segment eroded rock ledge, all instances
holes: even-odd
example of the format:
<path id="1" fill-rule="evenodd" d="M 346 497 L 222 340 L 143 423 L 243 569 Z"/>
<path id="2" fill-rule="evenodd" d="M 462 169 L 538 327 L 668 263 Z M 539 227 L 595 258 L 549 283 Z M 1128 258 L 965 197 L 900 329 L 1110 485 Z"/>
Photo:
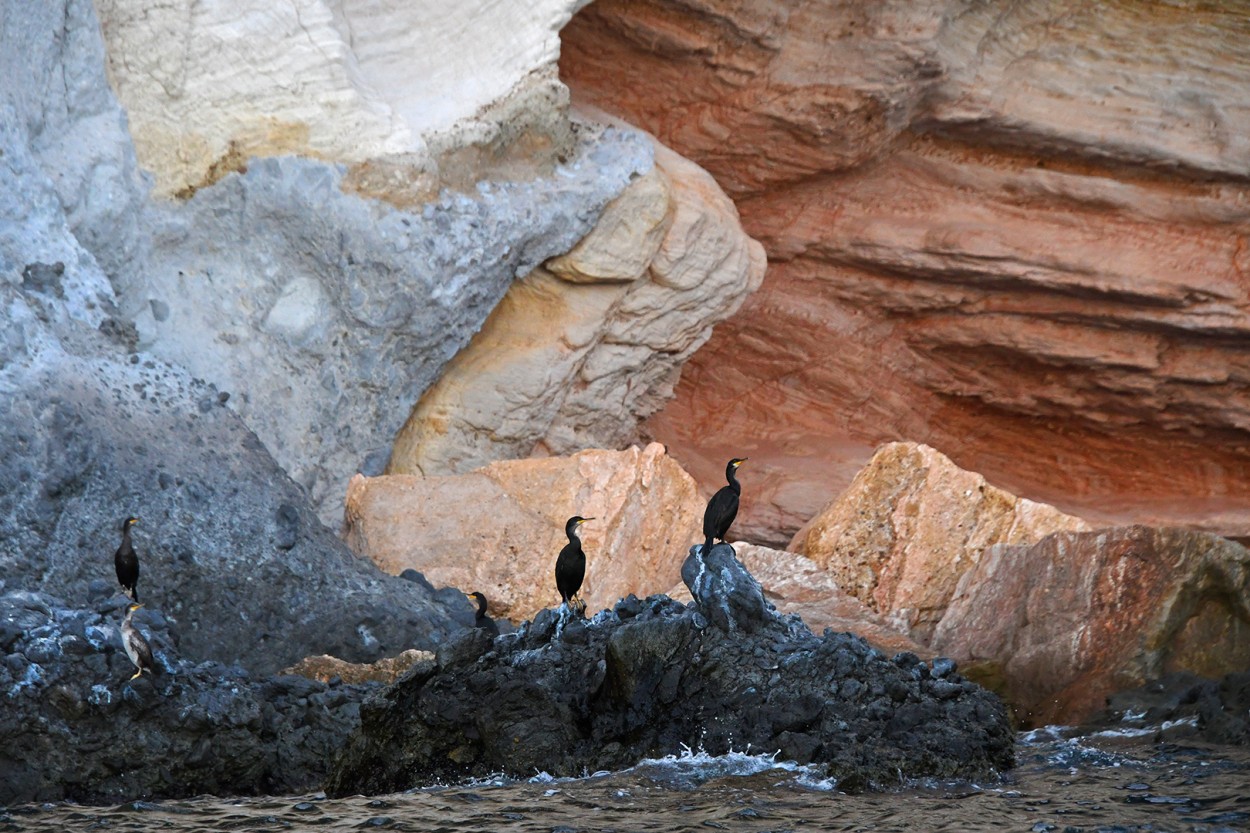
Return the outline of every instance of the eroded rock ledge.
<path id="1" fill-rule="evenodd" d="M 732 749 L 777 750 L 788 759 L 826 764 L 844 790 L 897 783 L 902 778 L 922 776 L 982 776 L 1011 766 L 1013 739 L 1002 704 L 996 697 L 954 673 L 954 663 L 938 659 L 931 667 L 906 652 L 890 660 L 850 634 L 812 635 L 796 617 L 777 616 L 727 545 L 717 545 L 706 565 L 694 547 L 683 571 L 696 602 L 688 607 L 663 596 L 628 598 L 584 624 L 547 609 L 515 633 L 493 639 L 476 630 L 443 645 L 434 661 L 419 667 L 361 707 L 361 725 L 325 788 L 332 795 L 391 792 L 431 780 L 504 773 L 526 777 L 538 770 L 560 775 L 626 767 L 645 757 L 676 753 L 685 745 L 720 755 Z"/>

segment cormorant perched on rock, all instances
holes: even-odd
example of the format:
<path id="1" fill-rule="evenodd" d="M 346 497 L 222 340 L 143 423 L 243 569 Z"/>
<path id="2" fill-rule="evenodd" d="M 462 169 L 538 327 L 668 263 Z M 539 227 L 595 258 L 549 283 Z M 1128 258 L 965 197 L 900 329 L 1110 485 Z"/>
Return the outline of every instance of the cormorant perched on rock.
<path id="1" fill-rule="evenodd" d="M 135 601 L 127 605 L 127 611 L 121 629 L 123 646 L 128 657 L 137 669 L 136 673 L 128 679 L 132 680 L 140 676 L 144 670 L 154 671 L 155 665 L 153 654 L 149 644 L 133 623 L 132 618 L 135 611 L 143 606 Z"/>
<path id="2" fill-rule="evenodd" d="M 748 458 L 732 458 L 726 466 L 727 484 L 714 494 L 707 504 L 703 520 L 703 533 L 706 537 L 703 551 L 704 555 L 709 554 L 716 538 L 723 541 L 738 512 L 741 487 L 736 478 L 736 470 Z"/>
<path id="3" fill-rule="evenodd" d="M 484 594 L 478 591 L 467 594 L 477 602 L 477 609 L 474 624 L 475 628 L 481 629 L 486 631 L 492 636 L 499 636 L 499 629 L 497 623 L 487 616 L 488 602 Z"/>
<path id="4" fill-rule="evenodd" d="M 577 594 L 583 582 L 585 572 L 586 560 L 577 531 L 578 526 L 594 518 L 584 518 L 580 516 L 572 516 L 566 523 L 566 534 L 570 542 L 564 546 L 557 559 L 555 570 L 556 583 L 563 602 L 567 605 L 573 600 L 576 604 L 580 604 Z M 583 611 L 584 605 L 580 605 Z"/>
<path id="5" fill-rule="evenodd" d="M 115 567 L 118 580 L 123 589 L 132 600 L 137 602 L 137 582 L 139 575 L 139 564 L 138 557 L 131 540 L 131 529 L 139 520 L 134 517 L 127 517 L 122 525 L 122 539 L 121 543 L 115 552 Z"/>

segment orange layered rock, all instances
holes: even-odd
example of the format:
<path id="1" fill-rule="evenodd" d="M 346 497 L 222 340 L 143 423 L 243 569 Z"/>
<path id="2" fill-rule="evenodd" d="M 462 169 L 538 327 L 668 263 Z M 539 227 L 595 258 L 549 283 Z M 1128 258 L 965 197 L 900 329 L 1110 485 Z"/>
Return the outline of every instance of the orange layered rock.
<path id="1" fill-rule="evenodd" d="M 674 401 L 645 425 L 700 482 L 713 482 L 728 456 L 749 454 L 753 475 L 735 531 L 753 540 L 780 545 L 886 441 L 922 441 L 1006 488 L 1101 523 L 1144 521 L 1250 536 L 1250 356 L 1243 347 L 1250 332 L 1250 108 L 1243 91 L 1250 87 L 1250 14 L 1232 5 L 1178 9 L 1165 3 L 1091 5 L 1058 0 L 995 9 L 943 2 L 840 4 L 600 1 L 579 14 L 565 30 L 561 72 L 576 97 L 620 114 L 708 169 L 737 201 L 745 230 L 765 245 L 771 263 L 764 284 L 686 365 Z"/>
<path id="2" fill-rule="evenodd" d="M 966 671 L 978 671 L 997 682 L 1024 725 L 1079 722 L 1101 710 L 1108 695 L 1179 670 L 1214 677 L 1245 669 L 1250 661 L 1250 551 L 1224 539 L 1204 533 L 1137 526 L 1082 533 L 1057 533 L 1031 546 L 990 547 L 976 567 L 966 575 L 933 637 L 932 649 L 961 661 Z"/>

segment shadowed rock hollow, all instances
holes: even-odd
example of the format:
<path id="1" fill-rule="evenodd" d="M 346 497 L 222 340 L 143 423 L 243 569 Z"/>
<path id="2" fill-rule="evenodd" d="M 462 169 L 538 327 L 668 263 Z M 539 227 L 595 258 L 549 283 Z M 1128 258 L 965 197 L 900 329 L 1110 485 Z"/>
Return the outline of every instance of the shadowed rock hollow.
<path id="1" fill-rule="evenodd" d="M 812 635 L 796 617 L 779 617 L 727 545 L 717 545 L 706 563 L 694 547 L 683 569 L 696 602 L 688 607 L 663 596 L 628 598 L 584 623 L 547 609 L 514 633 L 493 640 L 477 630 L 443 645 L 434 661 L 418 667 L 361 707 L 361 725 L 325 788 L 332 795 L 391 792 L 434 780 L 503 773 L 527 777 L 539 770 L 562 776 L 629 766 L 644 758 L 678 753 L 685 746 L 719 754 L 732 750 L 776 750 L 787 759 L 825 764 L 845 790 L 898 781 L 923 775 L 981 777 L 1012 764 L 1012 735 L 1000 700 L 954 673 L 953 663 L 936 660 L 932 668 L 908 653 L 890 660 L 850 634 Z"/>

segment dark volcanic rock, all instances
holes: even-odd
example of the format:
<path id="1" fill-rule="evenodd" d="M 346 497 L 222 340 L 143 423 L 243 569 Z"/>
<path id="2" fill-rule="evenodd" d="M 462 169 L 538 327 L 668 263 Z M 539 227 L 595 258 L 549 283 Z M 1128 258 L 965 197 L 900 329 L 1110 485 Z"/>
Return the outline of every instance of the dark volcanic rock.
<path id="1" fill-rule="evenodd" d="M 1250 745 L 1250 670 L 1226 675 L 1218 680 L 1201 677 L 1187 672 L 1173 673 L 1136 688 L 1119 692 L 1108 698 L 1106 709 L 1092 721 L 1089 728 L 1132 729 L 1138 727 L 1159 727 L 1159 739 L 1171 741 L 1194 739 L 1211 743 Z"/>
<path id="2" fill-rule="evenodd" d="M 704 567 L 714 566 L 715 580 L 697 564 L 690 565 L 695 601 L 689 608 L 662 596 L 628 598 L 586 623 L 547 609 L 514 633 L 491 640 L 478 631 L 466 633 L 439 649 L 437 661 L 418 668 L 361 706 L 361 729 L 345 751 L 325 789 L 335 795 L 390 792 L 433 780 L 497 773 L 528 776 L 539 770 L 563 776 L 628 766 L 645 757 L 679 753 L 684 745 L 717 754 L 735 750 L 778 751 L 784 758 L 825 764 L 846 790 L 918 776 L 981 776 L 1011 766 L 1013 738 L 1001 701 L 944 666 L 939 676 L 911 653 L 888 659 L 849 633 L 814 636 L 798 620 L 752 604 L 754 581 L 725 545 L 717 545 Z"/>
<path id="3" fill-rule="evenodd" d="M 241 667 L 211 662 L 194 664 L 181 660 L 171 648 L 176 640 L 161 612 L 142 608 L 134 618 L 153 646 L 160 672 L 128 681 L 134 670 L 122 649 L 118 631 L 125 597 L 104 597 L 95 609 L 69 609 L 48 595 L 11 591 L 0 599 L 0 804 L 65 799 L 112 802 L 142 797 L 303 792 L 313 788 L 325 777 L 329 762 L 358 723 L 359 703 L 371 686 L 328 684 L 300 677 L 252 678 Z"/>

